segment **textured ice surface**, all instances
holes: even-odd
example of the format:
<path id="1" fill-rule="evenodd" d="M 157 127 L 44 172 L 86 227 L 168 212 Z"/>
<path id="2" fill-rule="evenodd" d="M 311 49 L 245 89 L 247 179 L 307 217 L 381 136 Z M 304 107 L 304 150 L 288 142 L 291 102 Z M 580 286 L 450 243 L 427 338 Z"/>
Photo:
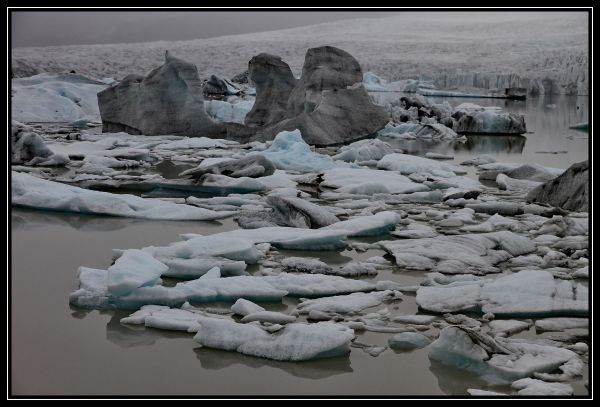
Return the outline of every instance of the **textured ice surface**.
<path id="1" fill-rule="evenodd" d="M 333 160 L 339 160 L 349 162 L 357 162 L 357 163 L 381 159 L 386 155 L 394 152 L 390 145 L 378 139 L 367 139 L 355 142 L 348 145 L 342 146 L 337 154 L 333 156 Z"/>
<path id="2" fill-rule="evenodd" d="M 264 323 L 279 324 L 285 324 L 293 322 L 297 319 L 295 316 L 288 315 L 283 313 L 270 311 L 257 311 L 259 312 L 254 312 L 245 316 L 241 320 L 241 322 L 244 323 L 252 322 L 256 321 Z"/>
<path id="3" fill-rule="evenodd" d="M 379 137 L 383 139 L 406 138 L 431 139 L 451 140 L 460 136 L 450 128 L 438 123 L 431 123 L 427 124 L 419 123 L 401 123 L 393 126 L 389 125 L 379 131 Z"/>
<path id="4" fill-rule="evenodd" d="M 258 312 L 264 311 L 266 309 L 246 299 L 240 298 L 232 305 L 231 310 L 236 314 L 243 316 Z"/>
<path id="5" fill-rule="evenodd" d="M 182 220 L 211 220 L 220 219 L 230 216 L 235 212 L 219 212 L 187 205 L 174 204 L 170 202 L 147 199 L 132 195 L 120 194 L 89 190 L 56 182 L 44 180 L 27 174 L 12 171 L 12 204 L 22 206 L 39 209 L 90 214 L 106 215 L 153 219 Z"/>
<path id="6" fill-rule="evenodd" d="M 394 349 L 405 350 L 410 350 L 424 347 L 430 344 L 432 342 L 429 338 L 422 334 L 414 332 L 401 332 L 391 337 L 388 341 L 389 346 Z"/>
<path id="7" fill-rule="evenodd" d="M 148 304 L 178 306 L 186 302 L 238 301 L 239 297 L 257 301 L 278 301 L 286 295 L 306 297 L 314 297 L 373 290 L 376 286 L 367 282 L 317 274 L 293 274 L 283 273 L 273 276 L 254 277 L 250 276 L 238 276 L 222 278 L 217 275 L 211 275 L 211 271 L 199 279 L 179 283 L 172 287 L 157 285 L 139 287 L 125 295 L 117 296 L 108 292 L 108 271 L 81 267 L 78 272 L 79 289 L 69 295 L 71 304 L 87 308 L 107 308 L 136 309 Z"/>
<path id="8" fill-rule="evenodd" d="M 339 165 L 330 156 L 317 153 L 311 151 L 310 146 L 303 140 L 299 129 L 292 131 L 283 131 L 276 136 L 269 148 L 256 154 L 262 154 L 274 164 L 279 169 L 305 172 L 325 170 Z"/>
<path id="9" fill-rule="evenodd" d="M 233 104 L 225 101 L 211 100 L 204 100 L 204 107 L 207 114 L 214 119 L 221 122 L 231 122 L 243 124 L 247 113 L 251 110 L 254 104 L 254 100 L 242 101 Z"/>
<path id="10" fill-rule="evenodd" d="M 97 100 L 97 93 L 105 89 L 106 85 L 86 78 L 80 75 L 70 74 L 47 74 L 43 73 L 28 78 L 16 79 L 12 80 L 12 119 L 24 122 L 71 122 L 81 119 L 93 121 L 99 121 L 100 117 Z"/>
<path id="11" fill-rule="evenodd" d="M 465 170 L 456 166 L 425 158 L 407 154 L 394 153 L 384 156 L 377 164 L 377 168 L 392 171 L 398 171 L 404 175 L 409 175 L 413 173 L 423 172 L 443 177 L 452 177 L 455 175 L 466 174 Z"/>
<path id="12" fill-rule="evenodd" d="M 561 331 L 566 329 L 579 328 L 588 328 L 589 324 L 589 320 L 586 318 L 546 318 L 535 321 L 535 325 L 536 329 L 543 331 Z"/>
<path id="13" fill-rule="evenodd" d="M 392 211 L 384 211 L 370 216 L 361 216 L 338 222 L 320 229 L 321 230 L 345 230 L 350 232 L 349 237 L 373 236 L 382 234 L 394 229 L 397 223 L 400 222 L 401 218 L 400 214 Z"/>
<path id="14" fill-rule="evenodd" d="M 488 337 L 485 343 L 477 344 L 465 330 L 451 326 L 443 329 L 438 339 L 429 346 L 429 357 L 442 363 L 471 371 L 478 374 L 482 379 L 492 383 L 505 383 L 530 376 L 536 372 L 550 372 L 573 358 L 577 358 L 576 354 L 569 350 L 552 346 L 530 343 L 523 340 L 498 339 L 494 340 Z M 490 345 L 498 349 L 492 351 L 490 356 L 483 346 L 489 349 Z M 475 338 L 486 338 L 480 334 L 473 333 Z"/>
<path id="15" fill-rule="evenodd" d="M 312 324 L 298 323 L 288 324 L 282 329 L 272 334 L 253 324 L 240 324 L 222 319 L 210 318 L 200 320 L 200 327 L 193 339 L 203 346 L 237 352 L 254 356 L 277 360 L 297 361 L 339 356 L 348 353 L 350 349 L 350 342 L 354 336 L 353 331 L 345 326 L 324 322 Z"/>
<path id="16" fill-rule="evenodd" d="M 392 291 L 379 291 L 375 292 L 367 293 L 358 292 L 347 295 L 305 300 L 296 307 L 300 314 L 307 314 L 313 311 L 318 311 L 328 313 L 356 313 L 366 308 L 374 307 L 383 303 L 384 301 L 394 299 L 399 293 Z"/>
<path id="17" fill-rule="evenodd" d="M 571 385 L 562 383 L 550 383 L 535 379 L 525 378 L 516 381 L 511 384 L 511 387 L 517 390 L 519 395 L 528 396 L 569 396 L 573 394 L 573 389 Z"/>
<path id="18" fill-rule="evenodd" d="M 417 292 L 416 301 L 420 308 L 430 311 L 442 313 L 471 311 L 484 313 L 492 313 L 497 316 L 506 317 L 528 317 L 573 316 L 587 316 L 588 310 L 588 289 L 582 285 L 569 281 L 555 279 L 550 272 L 539 270 L 526 270 L 500 277 L 495 280 L 488 280 L 457 282 L 447 285 L 428 287 L 420 287 Z"/>
<path id="19" fill-rule="evenodd" d="M 168 266 L 155 259 L 149 254 L 137 249 L 129 249 L 124 252 L 108 270 L 108 277 L 107 286 L 109 295 L 115 296 L 119 296 L 127 294 L 137 288 L 144 286 L 150 286 L 156 284 L 161 275 L 168 270 Z"/>
<path id="20" fill-rule="evenodd" d="M 463 273 L 482 274 L 499 272 L 495 265 L 512 257 L 535 251 L 535 246 L 529 239 L 507 231 L 490 233 L 450 236 L 442 236 L 431 238 L 399 240 L 381 242 L 381 246 L 389 253 L 395 257 L 397 265 L 406 269 L 434 271 L 449 274 L 459 274 Z"/>
<path id="21" fill-rule="evenodd" d="M 402 193 L 406 194 L 414 192 L 430 190 L 427 186 L 411 181 L 409 178 L 394 172 L 368 169 L 338 168 L 324 171 L 322 186 L 324 187 L 335 188 L 336 192 L 357 195 L 372 195 L 376 193 L 391 193 L 398 194 Z"/>

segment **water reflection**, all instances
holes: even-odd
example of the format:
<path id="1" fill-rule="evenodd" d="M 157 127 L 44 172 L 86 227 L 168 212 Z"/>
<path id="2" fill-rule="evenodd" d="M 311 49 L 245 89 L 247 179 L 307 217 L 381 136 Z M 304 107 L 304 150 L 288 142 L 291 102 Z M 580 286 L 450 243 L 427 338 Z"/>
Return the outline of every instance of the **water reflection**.
<path id="1" fill-rule="evenodd" d="M 414 155 L 423 155 L 428 152 L 434 152 L 442 154 L 446 154 L 450 152 L 463 153 L 467 152 L 474 155 L 487 154 L 522 154 L 524 149 L 527 138 L 523 136 L 516 135 L 512 136 L 502 135 L 470 135 L 466 137 L 466 141 L 454 141 L 424 140 L 420 139 L 408 140 L 386 140 L 392 147 L 401 149 L 406 153 Z"/>
<path id="2" fill-rule="evenodd" d="M 59 226 L 65 226 L 75 230 L 86 231 L 114 231 L 135 226 L 142 226 L 149 223 L 159 225 L 174 222 L 169 221 L 141 219 L 122 217 L 105 216 L 73 213 L 59 212 L 39 210 L 17 207 L 12 207 L 11 214 L 12 230 L 32 230 L 41 227 L 47 227 L 48 225 Z M 186 225 L 200 225 L 204 228 L 215 229 L 223 227 L 223 223 L 218 221 L 186 221 Z"/>
<path id="3" fill-rule="evenodd" d="M 194 351 L 203 368 L 213 370 L 219 370 L 236 365 L 243 365 L 255 369 L 264 367 L 268 367 L 285 371 L 287 373 L 296 377 L 312 379 L 321 379 L 345 373 L 353 373 L 349 356 L 348 355 L 311 361 L 291 362 L 278 361 L 245 355 L 235 352 L 211 349 L 203 347 L 197 347 Z"/>
<path id="4" fill-rule="evenodd" d="M 491 388 L 489 383 L 481 379 L 478 375 L 456 367 L 448 366 L 434 360 L 430 360 L 430 365 L 429 369 L 437 378 L 439 388 L 445 393 L 449 395 L 468 395 L 467 389 L 482 389 L 499 392 L 507 392 L 511 391 L 506 386 Z"/>

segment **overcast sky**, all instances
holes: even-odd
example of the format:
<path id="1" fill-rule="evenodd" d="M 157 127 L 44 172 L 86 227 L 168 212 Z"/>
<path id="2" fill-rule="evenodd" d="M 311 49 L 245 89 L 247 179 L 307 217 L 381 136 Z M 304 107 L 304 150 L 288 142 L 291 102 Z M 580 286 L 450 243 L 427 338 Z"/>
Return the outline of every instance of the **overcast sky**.
<path id="1" fill-rule="evenodd" d="M 140 42 L 166 40 L 185 40 L 274 30 L 321 23 L 340 19 L 390 16 L 390 12 L 290 12 L 258 11 L 238 12 L 188 11 L 184 12 L 168 11 L 146 12 L 74 12 L 53 11 L 49 12 L 12 12 L 12 47 L 107 43 Z"/>

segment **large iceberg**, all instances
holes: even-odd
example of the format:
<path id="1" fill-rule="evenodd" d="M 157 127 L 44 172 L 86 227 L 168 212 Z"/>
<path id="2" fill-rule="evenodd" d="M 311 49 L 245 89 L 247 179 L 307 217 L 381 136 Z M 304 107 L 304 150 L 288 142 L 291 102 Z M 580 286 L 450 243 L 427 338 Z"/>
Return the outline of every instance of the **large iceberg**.
<path id="1" fill-rule="evenodd" d="M 23 122 L 71 122 L 83 119 L 90 121 L 100 121 L 100 115 L 97 100 L 97 93 L 107 88 L 104 83 L 89 79 L 77 74 L 51 74 L 43 73 L 27 78 L 13 79 L 12 83 L 11 112 L 12 119 Z"/>
<path id="2" fill-rule="evenodd" d="M 206 209 L 163 201 L 142 198 L 137 196 L 125 194 L 114 194 L 106 192 L 94 191 L 42 179 L 23 173 L 12 171 L 11 175 L 12 183 L 12 204 L 32 208 L 48 210 L 92 214 L 119 216 L 150 219 L 183 220 L 213 220 L 220 219 L 230 216 L 235 212 L 224 211 L 218 212 Z"/>

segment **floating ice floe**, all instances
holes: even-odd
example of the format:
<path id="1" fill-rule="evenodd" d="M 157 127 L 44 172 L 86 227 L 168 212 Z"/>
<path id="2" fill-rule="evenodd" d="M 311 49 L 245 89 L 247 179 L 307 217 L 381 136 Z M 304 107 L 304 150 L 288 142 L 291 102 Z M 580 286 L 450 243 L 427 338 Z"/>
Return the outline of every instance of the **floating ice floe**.
<path id="1" fill-rule="evenodd" d="M 537 320 L 535 324 L 536 329 L 542 331 L 562 331 L 566 329 L 581 328 L 588 328 L 589 324 L 589 320 L 586 318 L 548 318 Z"/>
<path id="2" fill-rule="evenodd" d="M 254 313 L 259 312 L 266 311 L 266 309 L 252 302 L 242 298 L 240 298 L 232 305 L 231 310 L 234 314 L 245 316 Z"/>
<path id="3" fill-rule="evenodd" d="M 507 231 L 501 231 L 484 234 L 475 234 L 416 239 L 388 241 L 380 242 L 381 247 L 394 256 L 398 266 L 408 269 L 434 271 L 447 274 L 460 274 L 464 273 L 483 274 L 499 272 L 495 265 L 512 257 L 535 251 L 535 246 L 529 239 Z"/>
<path id="4" fill-rule="evenodd" d="M 438 339 L 429 346 L 429 357 L 434 360 L 476 373 L 483 379 L 491 383 L 506 383 L 530 376 L 537 372 L 550 372 L 574 358 L 579 358 L 576 354 L 569 350 L 552 346 L 531 343 L 524 340 L 512 339 L 493 338 L 469 329 L 451 326 L 443 329 Z"/>
<path id="5" fill-rule="evenodd" d="M 338 153 L 332 157 L 335 160 L 339 160 L 349 162 L 355 162 L 359 163 L 373 161 L 373 160 L 378 161 L 386 155 L 394 152 L 390 145 L 378 139 L 364 139 L 341 147 Z"/>
<path id="6" fill-rule="evenodd" d="M 511 384 L 511 388 L 518 390 L 518 395 L 529 396 L 568 396 L 573 395 L 573 389 L 571 385 L 562 383 L 550 383 L 535 379 L 525 378 L 516 381 Z"/>
<path id="7" fill-rule="evenodd" d="M 64 165 L 70 161 L 67 155 L 53 152 L 46 144 L 40 135 L 34 132 L 32 128 L 23 124 L 12 120 L 11 145 L 11 164 L 23 164 L 29 166 L 35 165 L 42 166 L 59 166 Z"/>
<path id="8" fill-rule="evenodd" d="M 100 118 L 97 99 L 97 93 L 107 88 L 107 85 L 76 74 L 49 74 L 43 73 L 31 77 L 12 80 L 12 88 L 13 94 L 11 98 L 12 111 L 11 115 L 12 119 L 24 122 L 71 122 L 81 119 L 99 122 Z"/>
<path id="9" fill-rule="evenodd" d="M 388 171 L 368 169 L 340 168 L 334 168 L 324 172 L 321 186 L 335 189 L 337 193 L 356 195 L 372 195 L 376 193 L 381 193 L 406 194 L 416 192 L 429 190 L 428 186 L 411 181 L 408 177 Z"/>
<path id="10" fill-rule="evenodd" d="M 438 123 L 401 123 L 397 125 L 388 125 L 378 132 L 378 138 L 384 139 L 405 138 L 410 135 L 411 138 L 428 139 L 441 139 L 446 140 L 455 139 L 459 137 L 455 131 L 445 125 Z"/>
<path id="11" fill-rule="evenodd" d="M 263 151 L 249 154 L 262 154 L 274 164 L 279 169 L 303 172 L 327 170 L 339 166 L 348 165 L 341 162 L 336 162 L 329 156 L 313 152 L 308 144 L 303 139 L 299 130 L 280 132 L 275 138 L 269 148 Z"/>
<path id="12" fill-rule="evenodd" d="M 245 100 L 234 103 L 230 103 L 225 101 L 211 100 L 204 100 L 204 107 L 207 114 L 214 119 L 220 122 L 230 122 L 243 124 L 247 114 L 252 108 L 254 104 L 254 100 Z"/>
<path id="13" fill-rule="evenodd" d="M 325 313 L 348 314 L 358 313 L 364 309 L 377 306 L 381 304 L 385 301 L 390 301 L 398 298 L 402 295 L 396 291 L 387 290 L 367 293 L 358 292 L 347 295 L 329 297 L 306 300 L 300 303 L 297 307 L 297 311 L 301 314 L 309 314 L 314 311 Z"/>
<path id="14" fill-rule="evenodd" d="M 428 311 L 440 313 L 455 312 L 476 312 L 484 314 L 491 313 L 500 317 L 515 317 L 520 318 L 562 316 L 588 316 L 588 290 L 585 286 L 569 281 L 555 279 L 550 272 L 539 270 L 524 270 L 519 272 L 503 276 L 493 280 L 488 279 L 471 281 L 467 281 L 429 287 L 420 287 L 417 292 L 416 301 L 420 308 Z"/>
<path id="15" fill-rule="evenodd" d="M 391 211 L 383 211 L 370 216 L 360 216 L 337 222 L 322 228 L 319 230 L 345 230 L 350 232 L 348 236 L 353 237 L 370 236 L 374 236 L 386 233 L 395 228 L 396 224 L 400 222 L 401 218 L 399 213 Z"/>
<path id="16" fill-rule="evenodd" d="M 289 324 L 277 332 L 272 334 L 254 324 L 241 324 L 226 320 L 213 318 L 205 318 L 200 321 L 200 328 L 194 337 L 195 341 L 206 347 L 238 352 L 244 354 L 276 360 L 298 361 L 332 357 L 343 355 L 350 351 L 350 344 L 354 336 L 353 330 L 342 325 L 325 322 L 311 324 L 301 323 L 295 323 Z"/>
<path id="17" fill-rule="evenodd" d="M 530 322 L 515 320 L 494 320 L 489 322 L 489 326 L 491 330 L 491 335 L 510 335 L 526 330 L 531 326 Z"/>
<path id="18" fill-rule="evenodd" d="M 409 350 L 421 348 L 425 347 L 431 343 L 431 341 L 429 338 L 422 334 L 414 332 L 401 332 L 391 337 L 388 341 L 389 346 L 393 349 L 404 350 Z"/>
<path id="19" fill-rule="evenodd" d="M 191 206 L 141 198 L 137 196 L 125 194 L 114 194 L 105 192 L 89 190 L 56 182 L 45 180 L 26 174 L 12 171 L 12 204 L 31 208 L 78 213 L 108 215 L 152 219 L 181 220 L 211 220 L 220 219 L 230 216 L 235 212 L 218 212 Z"/>
<path id="20" fill-rule="evenodd" d="M 286 295 L 306 297 L 315 297 L 374 290 L 375 286 L 371 283 L 334 276 L 315 274 L 293 274 L 283 273 L 273 276 L 254 277 L 250 276 L 238 276 L 221 278 L 217 268 L 213 269 L 219 276 L 210 272 L 197 279 L 179 283 L 172 287 L 168 287 L 156 284 L 140 286 L 123 295 L 113 295 L 108 288 L 109 271 L 81 267 L 78 271 L 79 289 L 70 294 L 70 303 L 79 307 L 105 309 L 109 308 L 128 309 L 137 309 L 145 305 L 163 305 L 175 307 L 187 302 L 235 301 L 242 298 L 258 301 L 279 301 Z"/>
<path id="21" fill-rule="evenodd" d="M 453 177 L 456 175 L 461 175 L 466 174 L 465 170 L 456 166 L 442 163 L 438 161 L 416 156 L 405 154 L 394 153 L 384 156 L 377 164 L 377 168 L 392 171 L 398 171 L 404 175 L 408 175 L 421 172 L 443 177 Z"/>

